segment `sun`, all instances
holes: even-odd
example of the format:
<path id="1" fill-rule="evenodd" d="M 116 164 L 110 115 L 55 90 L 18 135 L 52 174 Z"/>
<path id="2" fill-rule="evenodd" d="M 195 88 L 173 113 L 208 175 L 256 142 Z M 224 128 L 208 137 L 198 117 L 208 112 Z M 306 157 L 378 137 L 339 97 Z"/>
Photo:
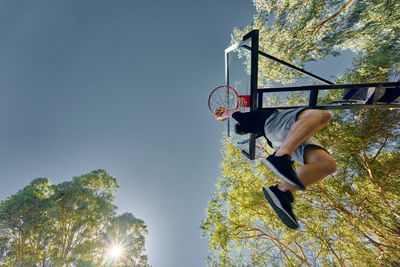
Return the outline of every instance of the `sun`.
<path id="1" fill-rule="evenodd" d="M 115 258 L 119 258 L 122 254 L 122 248 L 120 246 L 116 245 L 111 248 L 109 253 L 110 257 Z"/>

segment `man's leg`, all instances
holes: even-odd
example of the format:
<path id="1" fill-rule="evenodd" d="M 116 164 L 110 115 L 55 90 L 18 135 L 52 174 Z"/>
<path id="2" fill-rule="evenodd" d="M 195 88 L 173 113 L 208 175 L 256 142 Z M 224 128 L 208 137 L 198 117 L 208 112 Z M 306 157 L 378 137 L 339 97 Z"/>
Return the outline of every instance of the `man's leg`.
<path id="1" fill-rule="evenodd" d="M 316 132 L 327 126 L 332 117 L 328 111 L 320 110 L 307 109 L 302 111 L 298 114 L 297 119 L 294 125 L 293 125 L 283 143 L 275 155 L 280 156 L 286 154 L 291 156 L 296 148 L 310 137 Z"/>
<path id="2" fill-rule="evenodd" d="M 296 168 L 296 173 L 303 184 L 307 186 L 317 183 L 330 174 L 336 171 L 336 164 L 333 158 L 324 150 L 318 147 L 308 146 L 304 152 L 304 158 L 305 164 L 297 169 Z M 299 225 L 292 210 L 292 204 L 294 200 L 293 193 L 298 190 L 287 183 L 284 183 L 276 186 L 266 187 L 262 189 L 265 197 L 282 222 L 288 227 L 294 229 L 298 229 Z"/>
<path id="3" fill-rule="evenodd" d="M 291 161 L 291 156 L 297 147 L 311 137 L 314 133 L 327 125 L 331 119 L 331 116 L 329 112 L 321 110 L 316 110 L 306 109 L 297 114 L 297 119 L 286 136 L 276 153 L 268 157 L 265 162 L 266 166 L 273 172 L 284 180 L 288 184 L 301 190 L 305 190 L 305 186 L 295 173 Z M 305 169 L 312 171 L 310 166 Z"/>
<path id="4" fill-rule="evenodd" d="M 335 172 L 336 170 L 336 162 L 329 153 L 322 149 L 311 146 L 307 146 L 305 150 L 304 155 L 304 159 L 305 165 L 302 166 L 296 169 L 297 176 L 302 183 L 306 187 L 319 182 L 327 176 Z M 289 190 L 294 193 L 297 189 L 284 182 L 277 187 L 283 191 Z"/>

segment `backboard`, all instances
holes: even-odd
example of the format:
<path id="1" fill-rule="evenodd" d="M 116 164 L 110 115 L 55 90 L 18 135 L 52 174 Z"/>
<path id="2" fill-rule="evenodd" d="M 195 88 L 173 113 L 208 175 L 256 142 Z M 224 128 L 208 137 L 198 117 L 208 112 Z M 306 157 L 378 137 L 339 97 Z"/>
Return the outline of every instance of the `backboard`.
<path id="1" fill-rule="evenodd" d="M 258 31 L 253 31 L 243 37 L 243 40 L 229 47 L 225 51 L 225 71 L 226 85 L 232 87 L 237 91 L 239 95 L 250 95 L 250 105 L 246 108 L 241 108 L 240 111 L 244 112 L 254 110 L 257 108 L 256 103 L 258 72 Z M 242 135 L 235 134 L 234 127 L 236 121 L 231 118 L 227 120 L 227 137 L 234 144 L 250 159 L 255 159 L 255 138 L 254 134 Z"/>

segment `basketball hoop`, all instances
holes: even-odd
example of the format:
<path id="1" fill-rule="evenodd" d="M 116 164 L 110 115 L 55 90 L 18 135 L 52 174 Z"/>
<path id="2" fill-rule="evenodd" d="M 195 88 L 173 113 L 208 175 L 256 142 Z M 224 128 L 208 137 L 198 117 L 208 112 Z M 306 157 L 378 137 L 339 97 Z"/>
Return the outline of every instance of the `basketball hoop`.
<path id="1" fill-rule="evenodd" d="M 216 111 L 219 107 L 225 110 L 232 110 L 236 111 L 241 108 L 246 108 L 250 107 L 250 95 L 239 95 L 235 89 L 231 87 L 227 86 L 219 86 L 212 91 L 209 97 L 208 101 L 209 109 L 214 115 Z"/>

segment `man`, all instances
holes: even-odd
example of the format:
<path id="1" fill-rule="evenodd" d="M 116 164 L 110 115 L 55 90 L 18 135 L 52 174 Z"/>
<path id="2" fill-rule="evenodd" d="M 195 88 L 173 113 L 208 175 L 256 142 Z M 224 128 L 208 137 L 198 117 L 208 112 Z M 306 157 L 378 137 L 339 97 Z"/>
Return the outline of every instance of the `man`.
<path id="1" fill-rule="evenodd" d="M 331 118 L 331 114 L 327 111 L 304 108 L 290 109 L 284 109 L 258 110 L 244 113 L 218 108 L 214 115 L 219 120 L 225 120 L 231 116 L 238 122 L 235 126 L 235 131 L 239 134 L 253 133 L 259 136 L 263 136 L 267 139 L 268 143 L 276 152 L 268 157 L 263 163 L 275 174 L 285 181 L 281 184 L 269 187 L 263 187 L 263 193 L 267 200 L 283 223 L 289 228 L 296 229 L 299 227 L 291 206 L 294 200 L 293 193 L 299 190 L 305 190 L 306 187 L 316 183 L 336 171 L 336 164 L 334 159 L 330 155 L 312 136 L 316 132 L 327 126 Z M 295 170 L 294 169 L 292 163 L 292 159 L 303 165 Z"/>

